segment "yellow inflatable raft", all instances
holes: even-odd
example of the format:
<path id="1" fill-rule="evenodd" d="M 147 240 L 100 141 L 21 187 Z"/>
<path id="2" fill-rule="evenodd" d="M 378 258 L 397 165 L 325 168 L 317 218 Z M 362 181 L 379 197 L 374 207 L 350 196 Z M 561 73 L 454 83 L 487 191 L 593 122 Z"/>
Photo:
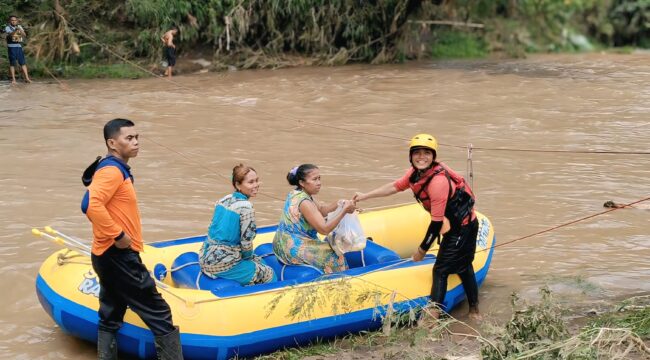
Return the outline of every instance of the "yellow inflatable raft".
<path id="1" fill-rule="evenodd" d="M 269 248 L 276 226 L 258 228 L 255 253 L 275 269 L 279 282 L 244 287 L 224 279 L 213 280 L 201 275 L 196 260 L 204 236 L 164 241 L 146 247 L 141 258 L 159 281 L 159 290 L 172 308 L 174 323 L 180 327 L 183 352 L 186 359 L 221 359 L 256 355 L 332 337 L 380 327 L 382 317 L 393 297 L 392 308 L 398 312 L 426 305 L 432 281 L 432 271 L 437 247 L 433 248 L 422 262 L 411 262 L 410 256 L 419 244 L 430 221 L 427 213 L 417 204 L 359 214 L 366 236 L 372 239 L 363 251 L 345 254 L 351 269 L 344 272 L 325 276 L 308 266 L 286 266 L 279 263 Z M 70 250 L 61 250 L 48 257 L 40 268 L 36 283 L 36 290 L 43 308 L 66 333 L 96 343 L 97 337 L 99 283 L 88 258 Z M 155 351 L 152 334 L 137 315 L 128 310 L 117 340 L 120 351 L 142 358 L 155 358 Z M 479 286 L 484 282 L 492 258 L 495 237 L 492 225 L 484 215 L 477 213 L 480 224 L 474 266 Z M 449 310 L 464 299 L 464 293 L 458 277 L 454 275 L 449 278 L 445 307 Z M 300 305 L 308 299 L 317 300 L 313 306 Z"/>

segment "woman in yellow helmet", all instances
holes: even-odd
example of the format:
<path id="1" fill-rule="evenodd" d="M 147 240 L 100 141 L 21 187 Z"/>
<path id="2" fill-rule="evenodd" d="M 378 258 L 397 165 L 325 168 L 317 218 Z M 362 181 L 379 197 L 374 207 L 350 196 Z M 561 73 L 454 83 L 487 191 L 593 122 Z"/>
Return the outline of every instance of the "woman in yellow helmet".
<path id="1" fill-rule="evenodd" d="M 436 239 L 442 234 L 442 240 L 433 269 L 433 281 L 430 298 L 433 303 L 441 308 L 446 294 L 448 275 L 459 274 L 468 299 L 470 317 L 480 319 L 478 304 L 478 288 L 472 264 L 476 247 L 476 239 L 478 231 L 478 222 L 473 210 L 474 196 L 469 186 L 461 176 L 444 164 L 436 161 L 438 146 L 436 139 L 431 134 L 418 134 L 411 139 L 409 151 L 409 159 L 411 166 L 403 177 L 366 193 L 357 193 L 352 200 L 357 201 L 392 195 L 410 188 L 416 199 L 431 215 L 431 222 L 424 238 L 413 256 L 413 261 L 421 261 Z M 439 313 L 435 311 L 434 317 L 438 317 Z"/>

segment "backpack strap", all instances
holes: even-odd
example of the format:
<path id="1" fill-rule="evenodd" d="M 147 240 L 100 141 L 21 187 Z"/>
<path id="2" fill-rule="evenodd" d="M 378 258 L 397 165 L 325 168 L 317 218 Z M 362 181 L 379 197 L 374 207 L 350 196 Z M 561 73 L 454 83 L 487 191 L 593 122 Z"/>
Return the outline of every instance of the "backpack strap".
<path id="1" fill-rule="evenodd" d="M 104 167 L 110 166 L 114 166 L 118 168 L 121 172 L 123 176 L 123 181 L 130 177 L 132 182 L 134 182 L 134 178 L 130 172 L 129 168 L 126 167 L 125 164 L 118 160 L 113 156 L 109 156 L 105 158 L 98 156 L 93 163 L 90 164 L 82 174 L 82 183 L 87 187 L 91 184 L 94 174 L 100 169 Z"/>
<path id="2" fill-rule="evenodd" d="M 447 200 L 447 204 L 448 204 L 451 198 L 452 192 L 452 181 L 450 176 L 446 169 L 443 168 L 444 173 L 446 178 L 447 178 L 449 184 L 449 188 Z M 441 244 L 442 234 L 438 233 L 437 239 L 436 239 L 439 246 Z"/>
<path id="3" fill-rule="evenodd" d="M 123 180 L 126 180 L 127 178 L 131 178 L 132 182 L 134 181 L 133 177 L 130 172 L 130 170 L 126 167 L 124 163 L 118 160 L 114 156 L 110 156 L 100 160 L 98 165 L 96 171 L 104 167 L 113 166 L 117 167 L 121 172 L 123 176 Z"/>
<path id="4" fill-rule="evenodd" d="M 134 179 L 129 170 L 130 169 L 125 166 L 126 165 L 112 156 L 109 156 L 103 159 L 99 155 L 93 163 L 92 162 L 84 172 L 82 176 L 82 180 L 83 184 L 87 187 L 91 184 L 93 177 L 97 170 L 107 166 L 114 166 L 118 168 L 121 172 L 123 176 L 123 180 L 130 178 L 133 184 Z M 84 214 L 86 214 L 89 206 L 89 202 L 90 198 L 89 190 L 86 190 L 81 203 L 81 209 Z"/>
<path id="5" fill-rule="evenodd" d="M 452 188 L 451 190 L 452 184 L 452 180 L 448 172 L 444 168 L 445 177 L 447 178 L 449 185 L 449 189 L 448 193 L 447 202 L 448 203 L 451 198 L 452 192 Z M 454 182 L 455 184 L 455 181 Z"/>
<path id="6" fill-rule="evenodd" d="M 92 178 L 97 169 L 97 167 L 102 158 L 101 156 L 97 156 L 97 157 L 84 171 L 81 179 L 84 186 L 87 187 L 91 184 L 92 180 Z"/>

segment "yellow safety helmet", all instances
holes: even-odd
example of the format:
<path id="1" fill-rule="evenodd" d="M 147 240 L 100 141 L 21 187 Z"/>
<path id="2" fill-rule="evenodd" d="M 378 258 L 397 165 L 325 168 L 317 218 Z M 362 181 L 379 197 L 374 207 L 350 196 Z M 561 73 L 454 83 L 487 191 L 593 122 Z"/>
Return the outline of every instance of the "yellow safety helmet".
<path id="1" fill-rule="evenodd" d="M 416 135 L 411 139 L 410 144 L 409 151 L 410 153 L 417 148 L 426 148 L 430 149 L 434 151 L 434 157 L 438 150 L 438 143 L 436 139 L 432 135 L 423 133 Z"/>

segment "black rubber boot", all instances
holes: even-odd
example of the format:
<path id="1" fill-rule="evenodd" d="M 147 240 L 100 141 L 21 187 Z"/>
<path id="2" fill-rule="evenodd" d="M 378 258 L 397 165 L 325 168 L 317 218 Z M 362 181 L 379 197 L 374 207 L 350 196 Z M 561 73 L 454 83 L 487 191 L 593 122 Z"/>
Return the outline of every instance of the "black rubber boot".
<path id="1" fill-rule="evenodd" d="M 174 331 L 166 335 L 160 336 L 155 336 L 155 344 L 157 355 L 158 360 L 183 360 L 182 349 L 180 339 L 180 334 L 177 326 Z"/>
<path id="2" fill-rule="evenodd" d="M 98 357 L 99 360 L 117 360 L 118 351 L 115 333 L 112 332 L 99 330 L 98 333 L 98 339 L 97 343 Z"/>

